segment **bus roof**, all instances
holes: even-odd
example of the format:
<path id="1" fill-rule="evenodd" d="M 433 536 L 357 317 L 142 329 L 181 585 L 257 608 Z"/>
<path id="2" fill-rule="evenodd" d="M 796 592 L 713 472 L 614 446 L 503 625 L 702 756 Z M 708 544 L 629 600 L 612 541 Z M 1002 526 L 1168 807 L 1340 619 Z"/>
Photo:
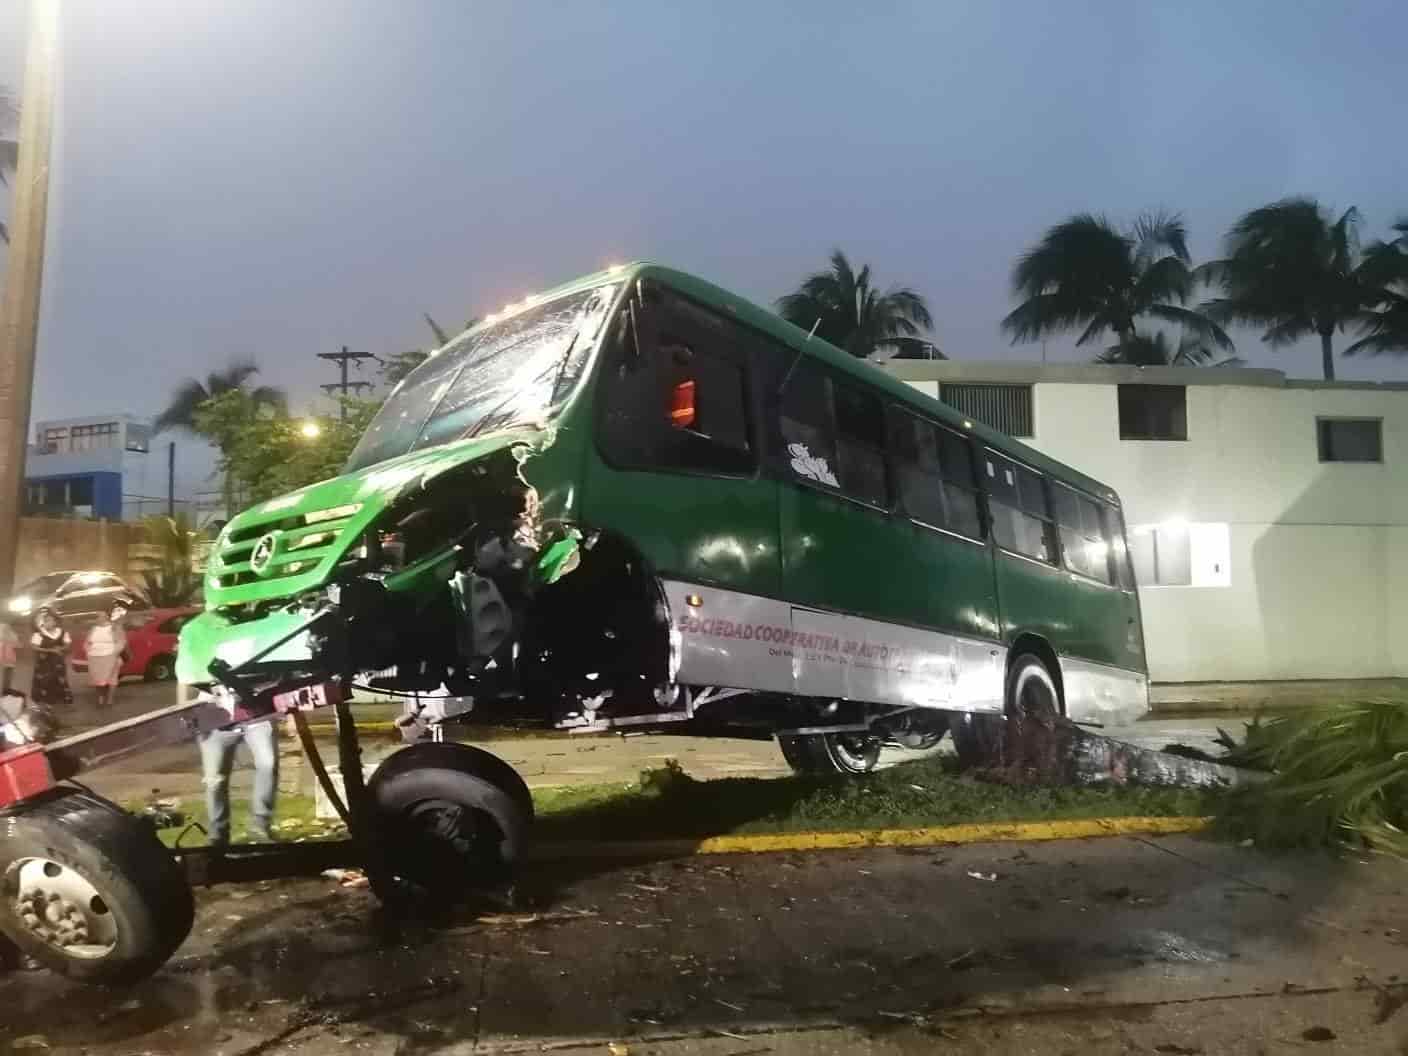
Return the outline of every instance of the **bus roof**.
<path id="1" fill-rule="evenodd" d="M 774 313 L 697 276 L 646 261 L 636 261 L 576 279 L 530 299 L 533 303 L 614 280 L 632 281 L 639 277 L 656 277 L 694 299 L 723 307 L 743 323 L 832 368 L 852 376 L 892 398 L 963 431 L 970 432 L 989 445 L 1037 469 L 1118 505 L 1120 499 L 1111 487 L 1033 449 L 1010 436 L 964 416 L 954 408 L 926 394 L 867 361 L 856 358 L 824 340 L 813 336 Z M 528 306 L 527 302 L 507 307 L 500 316 Z"/>

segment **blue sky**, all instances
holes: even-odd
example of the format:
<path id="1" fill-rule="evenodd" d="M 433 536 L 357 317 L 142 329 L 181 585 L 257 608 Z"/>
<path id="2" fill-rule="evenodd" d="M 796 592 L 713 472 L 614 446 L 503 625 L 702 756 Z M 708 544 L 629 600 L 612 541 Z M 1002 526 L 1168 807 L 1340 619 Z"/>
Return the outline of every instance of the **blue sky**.
<path id="1" fill-rule="evenodd" d="M 998 332 L 1012 260 L 1049 225 L 1078 210 L 1103 211 L 1120 221 L 1149 206 L 1183 211 L 1201 257 L 1240 211 L 1290 193 L 1313 193 L 1332 206 L 1359 205 L 1371 235 L 1408 210 L 1400 43 L 1408 32 L 1403 3 L 871 3 L 462 3 L 455 0 L 66 0 L 51 243 L 34 417 L 157 409 L 179 377 L 248 356 L 306 407 L 331 370 L 313 356 L 343 344 L 382 355 L 426 342 L 423 310 L 450 324 L 603 264 L 644 256 L 687 268 L 766 303 L 837 247 L 930 299 L 939 343 L 954 358 L 1037 359 L 1041 346 L 1010 347 Z M 0 81 L 19 87 L 24 4 L 0 9 Z M 1238 352 L 1256 363 L 1314 377 L 1316 348 L 1273 353 L 1242 333 Z M 1408 361 L 1346 360 L 1346 378 L 1408 379 Z M 1051 359 L 1086 358 L 1064 341 L 1050 342 Z"/>

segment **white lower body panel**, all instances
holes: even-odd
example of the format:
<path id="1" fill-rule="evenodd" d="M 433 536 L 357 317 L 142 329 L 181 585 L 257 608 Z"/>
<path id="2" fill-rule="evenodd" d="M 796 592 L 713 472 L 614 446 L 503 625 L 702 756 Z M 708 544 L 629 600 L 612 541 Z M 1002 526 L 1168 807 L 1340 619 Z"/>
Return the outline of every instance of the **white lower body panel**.
<path id="1" fill-rule="evenodd" d="M 1065 656 L 1060 657 L 1067 717 L 1076 722 L 1092 722 L 1104 725 L 1117 725 L 1134 721 L 1146 714 L 1149 708 L 1148 679 L 1142 674 Z"/>
<path id="2" fill-rule="evenodd" d="M 679 682 L 908 706 L 967 711 L 1002 711 L 1006 650 L 998 644 L 852 616 L 797 607 L 781 601 L 721 589 L 667 581 L 664 585 L 679 641 Z"/>

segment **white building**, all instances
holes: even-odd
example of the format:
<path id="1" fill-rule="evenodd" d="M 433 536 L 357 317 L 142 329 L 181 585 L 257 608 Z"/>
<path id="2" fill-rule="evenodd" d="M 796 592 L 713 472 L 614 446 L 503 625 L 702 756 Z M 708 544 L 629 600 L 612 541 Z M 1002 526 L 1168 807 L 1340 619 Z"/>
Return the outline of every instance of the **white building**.
<path id="1" fill-rule="evenodd" d="M 1020 365 L 895 360 L 885 365 L 894 375 L 1114 487 L 1121 495 L 1138 576 L 1151 678 L 1157 682 L 1408 677 L 1408 385 L 1299 381 L 1270 370 Z"/>

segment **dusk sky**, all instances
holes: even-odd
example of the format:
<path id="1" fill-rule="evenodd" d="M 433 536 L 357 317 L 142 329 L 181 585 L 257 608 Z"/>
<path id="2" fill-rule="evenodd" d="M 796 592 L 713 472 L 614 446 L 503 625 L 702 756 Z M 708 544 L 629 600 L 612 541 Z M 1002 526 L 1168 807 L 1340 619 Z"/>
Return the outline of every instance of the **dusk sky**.
<path id="1" fill-rule="evenodd" d="M 342 345 L 383 355 L 427 343 L 424 310 L 448 325 L 607 263 L 650 257 L 770 303 L 839 245 L 886 283 L 904 282 L 929 298 L 939 344 L 952 358 L 1040 359 L 1041 345 L 1012 346 L 999 334 L 1012 262 L 1049 224 L 1086 209 L 1123 221 L 1150 206 L 1183 211 L 1198 259 L 1213 254 L 1226 225 L 1245 209 L 1293 193 L 1311 193 L 1332 207 L 1360 206 L 1369 238 L 1408 211 L 1408 138 L 1402 130 L 1408 7 L 1399 0 L 1331 5 L 1286 3 L 714 3 L 472 4 L 449 0 L 66 0 L 50 240 L 34 419 L 116 411 L 153 414 L 180 378 L 248 356 L 304 410 L 332 369 L 313 355 Z M 0 7 L 0 83 L 20 88 L 25 3 Z M 1238 353 L 1256 364 L 1316 377 L 1317 347 L 1271 352 L 1251 333 L 1238 333 Z M 1408 360 L 1346 359 L 1343 378 L 1408 379 Z M 1051 360 L 1087 359 L 1092 352 L 1051 341 Z"/>

